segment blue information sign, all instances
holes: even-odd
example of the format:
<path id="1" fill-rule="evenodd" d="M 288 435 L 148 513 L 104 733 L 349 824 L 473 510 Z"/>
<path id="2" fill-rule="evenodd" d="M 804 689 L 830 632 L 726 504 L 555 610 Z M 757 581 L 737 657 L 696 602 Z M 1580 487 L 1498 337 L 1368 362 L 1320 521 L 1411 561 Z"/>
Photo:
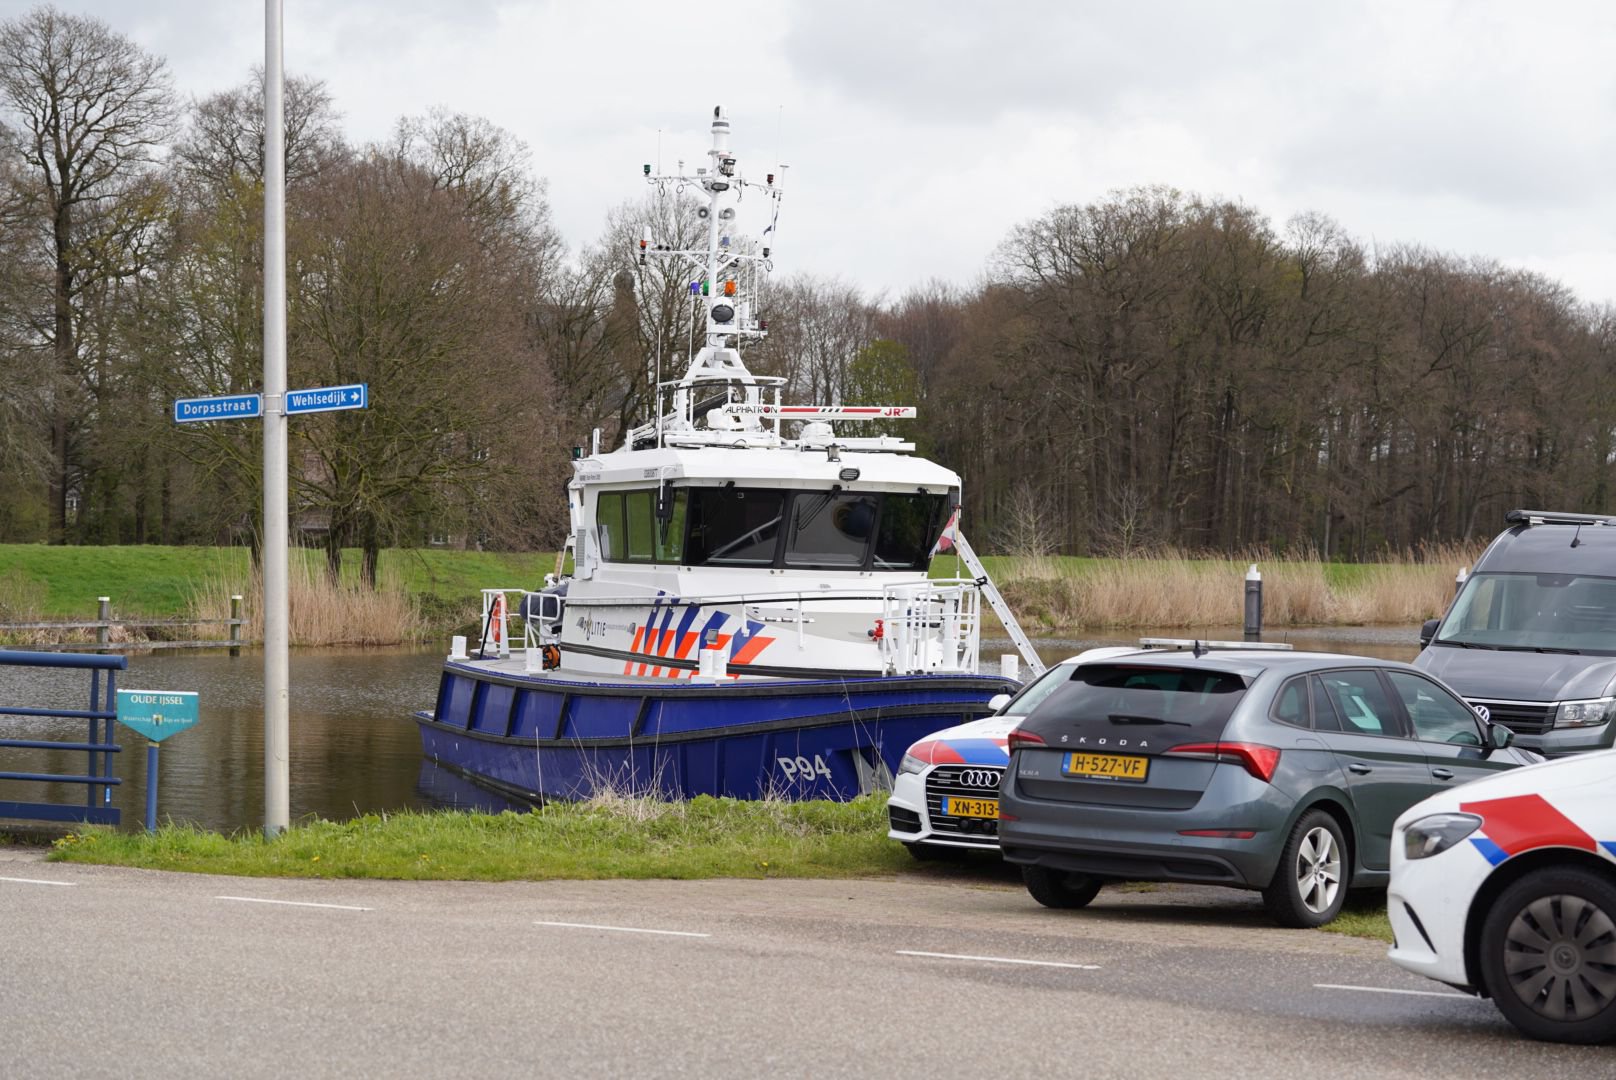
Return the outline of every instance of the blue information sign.
<path id="1" fill-rule="evenodd" d="M 119 722 L 156 742 L 194 726 L 198 721 L 198 694 L 193 692 L 118 689 L 115 713 Z"/>
<path id="2" fill-rule="evenodd" d="M 352 384 L 340 386 L 289 391 L 285 395 L 285 414 L 291 414 L 368 408 L 368 384 Z"/>
<path id="3" fill-rule="evenodd" d="M 180 423 L 197 422 L 258 417 L 262 416 L 262 396 L 256 393 L 202 398 L 179 399 L 174 402 L 174 421 Z"/>

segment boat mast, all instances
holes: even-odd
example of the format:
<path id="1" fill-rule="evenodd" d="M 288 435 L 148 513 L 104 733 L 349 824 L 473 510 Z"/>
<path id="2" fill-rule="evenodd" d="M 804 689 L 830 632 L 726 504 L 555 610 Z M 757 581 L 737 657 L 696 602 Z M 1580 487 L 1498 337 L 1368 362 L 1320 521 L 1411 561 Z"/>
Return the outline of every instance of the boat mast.
<path id="1" fill-rule="evenodd" d="M 690 422 L 694 400 L 690 384 L 699 380 L 730 380 L 746 387 L 748 402 L 759 404 L 759 384 L 744 365 L 737 347 L 741 340 L 763 338 L 767 325 L 754 317 L 750 299 L 743 288 L 747 270 L 754 281 L 757 270 L 772 271 L 772 247 L 765 246 L 777 223 L 781 192 L 771 171 L 762 183 L 745 178 L 730 147 L 730 125 L 723 105 L 713 108 L 708 164 L 687 175 L 681 160 L 677 174 L 654 173 L 650 164 L 643 165 L 646 181 L 676 195 L 697 187 L 706 195 L 706 204 L 696 211 L 708 226 L 705 249 L 682 249 L 655 243 L 648 225 L 637 246 L 641 266 L 652 256 L 676 259 L 691 269 L 690 296 L 701 299 L 704 317 L 703 343 L 682 379 L 675 382 L 673 408 L 666 420 Z M 770 221 L 762 236 L 762 242 L 737 236 L 737 207 L 749 188 L 770 201 Z M 661 441 L 663 410 L 658 404 L 658 421 L 647 427 Z M 646 426 L 631 432 L 633 439 L 647 436 Z"/>

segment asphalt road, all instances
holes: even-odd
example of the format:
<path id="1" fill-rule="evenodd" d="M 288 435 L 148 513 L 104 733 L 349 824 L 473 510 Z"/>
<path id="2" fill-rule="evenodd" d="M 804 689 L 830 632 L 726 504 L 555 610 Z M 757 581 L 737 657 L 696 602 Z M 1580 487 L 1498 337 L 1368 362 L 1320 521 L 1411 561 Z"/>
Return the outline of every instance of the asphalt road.
<path id="1" fill-rule="evenodd" d="M 1107 891 L 1084 912 L 1042 910 L 1007 875 L 982 868 L 922 881 L 672 881 L 479 884 L 241 879 L 51 864 L 28 850 L 0 849 L 0 1076 L 7 1077 L 733 1077 L 1343 1077 L 1596 1077 L 1616 1075 L 1616 1049 L 1542 1045 L 1519 1038 L 1492 1007 L 1394 969 L 1377 942 L 1271 927 L 1253 896 L 1216 889 L 1162 887 L 1150 892 Z"/>

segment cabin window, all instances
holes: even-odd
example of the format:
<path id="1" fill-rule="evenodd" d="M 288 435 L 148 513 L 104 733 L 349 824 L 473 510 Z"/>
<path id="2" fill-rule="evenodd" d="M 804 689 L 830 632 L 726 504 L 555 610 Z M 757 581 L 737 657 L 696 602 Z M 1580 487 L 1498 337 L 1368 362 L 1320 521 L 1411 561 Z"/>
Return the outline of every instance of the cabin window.
<path id="1" fill-rule="evenodd" d="M 678 564 L 683 556 L 687 512 L 688 492 L 684 490 L 666 492 L 665 497 L 671 501 L 671 515 L 665 520 L 658 520 L 655 525 L 656 531 L 656 543 L 655 562 L 666 564 Z"/>
<path id="2" fill-rule="evenodd" d="M 684 556 L 686 565 L 732 565 L 773 566 L 786 493 L 776 490 L 721 487 L 690 489 L 688 535 Z"/>
<path id="3" fill-rule="evenodd" d="M 931 550 L 944 523 L 942 517 L 948 501 L 944 495 L 885 493 L 879 527 L 874 552 L 874 569 L 879 571 L 906 570 L 923 571 L 928 568 Z"/>
<path id="4" fill-rule="evenodd" d="M 876 527 L 877 495 L 822 491 L 796 493 L 792 500 L 784 562 L 786 566 L 795 568 L 862 569 Z"/>
<path id="5" fill-rule="evenodd" d="M 624 498 L 622 492 L 602 492 L 598 495 L 596 514 L 598 540 L 602 558 L 607 561 L 621 560 L 627 557 L 624 524 Z"/>
<path id="6" fill-rule="evenodd" d="M 631 561 L 651 561 L 653 554 L 653 527 L 654 519 L 653 506 L 654 492 L 649 490 L 628 491 L 624 495 L 627 531 L 627 558 Z"/>

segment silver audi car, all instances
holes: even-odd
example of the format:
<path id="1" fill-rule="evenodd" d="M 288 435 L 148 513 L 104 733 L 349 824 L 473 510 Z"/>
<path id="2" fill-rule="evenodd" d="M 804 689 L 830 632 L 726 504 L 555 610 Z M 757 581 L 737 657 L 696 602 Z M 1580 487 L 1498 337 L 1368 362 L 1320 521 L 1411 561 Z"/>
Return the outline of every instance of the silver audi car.
<path id="1" fill-rule="evenodd" d="M 1541 757 L 1512 745 L 1512 732 L 1481 717 L 1444 684 L 1407 664 L 1345 655 L 1193 643 L 1187 648 L 1148 649 L 1079 665 L 1008 736 L 1009 762 L 1000 792 L 999 837 L 1003 858 L 1019 865 L 1032 897 L 1049 907 L 1083 907 L 1111 880 L 1153 880 L 1220 884 L 1261 891 L 1269 914 L 1283 926 L 1314 927 L 1336 918 L 1349 888 L 1386 884 L 1392 825 L 1401 812 L 1431 794 Z"/>

